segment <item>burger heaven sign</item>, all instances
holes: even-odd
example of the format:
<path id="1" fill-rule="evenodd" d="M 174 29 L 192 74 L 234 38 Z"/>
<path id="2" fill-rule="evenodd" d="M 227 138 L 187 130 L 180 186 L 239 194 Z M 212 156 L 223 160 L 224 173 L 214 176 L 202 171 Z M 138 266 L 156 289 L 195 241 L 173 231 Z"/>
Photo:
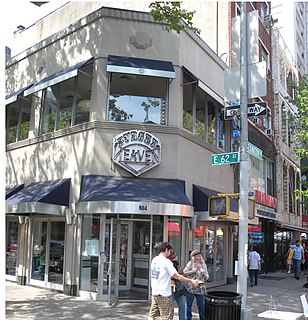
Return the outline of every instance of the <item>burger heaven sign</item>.
<path id="1" fill-rule="evenodd" d="M 160 164 L 161 160 L 161 142 L 158 138 L 151 134 L 142 130 L 132 130 L 121 133 L 113 138 L 113 144 L 112 161 L 125 169 L 136 176 L 138 176 Z"/>

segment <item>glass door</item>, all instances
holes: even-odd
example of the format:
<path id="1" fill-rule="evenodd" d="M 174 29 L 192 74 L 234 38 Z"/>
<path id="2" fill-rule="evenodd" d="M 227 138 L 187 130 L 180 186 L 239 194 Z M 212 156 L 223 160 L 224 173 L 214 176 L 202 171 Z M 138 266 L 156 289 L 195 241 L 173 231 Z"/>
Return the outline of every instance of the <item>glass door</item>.
<path id="1" fill-rule="evenodd" d="M 30 283 L 41 285 L 51 288 L 59 289 L 63 289 L 63 277 L 64 257 L 65 235 L 65 221 L 41 220 L 37 219 L 32 221 L 32 246 L 30 270 Z"/>
<path id="2" fill-rule="evenodd" d="M 108 293 L 108 305 L 111 305 L 117 302 L 119 297 L 119 284 L 120 262 L 119 258 L 120 254 L 120 221 L 116 219 L 112 218 L 106 223 L 106 229 L 108 229 L 105 236 L 107 238 L 109 234 L 109 238 L 105 239 L 105 252 L 108 256 L 107 257 L 107 271 Z"/>

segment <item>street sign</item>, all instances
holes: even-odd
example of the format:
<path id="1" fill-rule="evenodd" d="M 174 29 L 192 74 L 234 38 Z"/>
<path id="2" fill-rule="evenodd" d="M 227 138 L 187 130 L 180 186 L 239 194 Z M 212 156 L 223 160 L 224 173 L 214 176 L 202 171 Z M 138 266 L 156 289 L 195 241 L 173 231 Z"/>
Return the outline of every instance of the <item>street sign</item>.
<path id="1" fill-rule="evenodd" d="M 231 164 L 238 163 L 239 161 L 239 152 L 234 152 L 230 153 L 216 154 L 212 155 L 212 165 L 216 165 Z"/>
<path id="2" fill-rule="evenodd" d="M 254 103 L 248 104 L 247 116 L 249 117 L 262 116 L 267 114 L 267 102 L 257 102 L 259 103 Z M 240 116 L 240 105 L 234 106 L 235 105 L 231 106 L 226 106 L 224 110 L 225 111 L 224 114 L 225 120 L 231 119 L 235 116 Z"/>
<path id="3" fill-rule="evenodd" d="M 248 150 L 247 148 L 248 153 L 257 158 L 260 160 L 262 160 L 262 150 L 257 147 L 249 142 L 248 143 Z"/>

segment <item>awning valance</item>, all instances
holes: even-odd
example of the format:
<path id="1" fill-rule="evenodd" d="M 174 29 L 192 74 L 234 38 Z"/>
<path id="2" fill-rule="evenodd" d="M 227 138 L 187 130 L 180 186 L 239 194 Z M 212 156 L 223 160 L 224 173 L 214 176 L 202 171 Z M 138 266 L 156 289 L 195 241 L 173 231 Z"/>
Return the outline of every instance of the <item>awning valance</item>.
<path id="1" fill-rule="evenodd" d="M 23 93 L 29 88 L 33 85 L 32 84 L 24 88 L 22 88 L 13 93 L 6 96 L 5 99 L 5 104 L 7 105 L 16 101 L 17 101 L 19 95 L 20 97 L 23 94 L 25 96 Z"/>
<path id="2" fill-rule="evenodd" d="M 190 71 L 186 68 L 183 66 L 182 65 L 183 72 L 187 74 L 191 79 L 197 83 L 198 87 L 207 93 L 213 98 L 217 101 L 222 105 L 224 105 L 224 98 L 217 93 Z"/>
<path id="3" fill-rule="evenodd" d="M 201 212 L 208 211 L 208 198 L 213 196 L 217 196 L 220 192 L 202 187 L 201 186 L 193 185 L 193 204 L 195 212 Z M 238 212 L 238 199 L 232 198 L 230 198 L 230 211 L 237 212 Z"/>
<path id="4" fill-rule="evenodd" d="M 6 213 L 15 214 L 40 213 L 57 215 L 64 214 L 65 208 L 69 206 L 70 179 L 58 179 L 60 180 L 55 180 L 43 182 L 35 182 L 28 185 L 16 193 L 6 200 Z"/>
<path id="5" fill-rule="evenodd" d="M 108 213 L 147 214 L 173 215 L 190 217 L 193 216 L 193 209 L 190 202 L 185 193 L 185 182 L 181 180 L 165 179 L 151 179 L 129 178 L 116 177 L 96 175 L 90 175 L 88 176 L 83 176 L 81 186 L 80 198 L 76 206 L 76 213 L 100 213 L 104 212 Z"/>
<path id="6" fill-rule="evenodd" d="M 166 61 L 146 59 L 129 57 L 109 55 L 107 63 L 107 71 L 110 72 L 131 74 L 151 76 L 158 77 L 171 78 L 175 78 L 175 73 L 172 62 Z"/>
<path id="7" fill-rule="evenodd" d="M 71 78 L 77 76 L 79 69 L 93 59 L 94 58 L 90 58 L 73 66 L 67 68 L 51 75 L 43 79 L 32 85 L 29 89 L 25 90 L 24 94 L 25 96 L 46 88 L 55 84 Z"/>
<path id="8" fill-rule="evenodd" d="M 22 189 L 23 189 L 24 185 L 25 184 L 21 184 L 17 185 L 11 186 L 6 186 L 6 191 L 5 189 L 6 196 L 5 194 L 6 199 L 5 197 L 6 200 Z"/>

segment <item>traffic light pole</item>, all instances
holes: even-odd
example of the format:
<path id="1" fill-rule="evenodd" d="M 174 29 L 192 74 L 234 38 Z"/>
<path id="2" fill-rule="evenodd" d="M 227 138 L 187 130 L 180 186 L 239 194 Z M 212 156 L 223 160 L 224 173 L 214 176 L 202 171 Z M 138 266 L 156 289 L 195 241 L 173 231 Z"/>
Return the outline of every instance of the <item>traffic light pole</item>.
<path id="1" fill-rule="evenodd" d="M 240 199 L 239 216 L 238 249 L 238 269 L 237 292 L 242 294 L 242 306 L 241 319 L 247 320 L 251 318 L 250 312 L 247 307 L 247 275 L 248 277 L 247 266 L 248 238 L 248 153 L 247 149 L 248 147 L 248 132 L 247 109 L 248 86 L 247 85 L 248 70 L 247 63 L 247 27 L 246 2 L 241 2 L 240 33 L 241 34 L 240 41 L 240 101 L 241 126 L 240 135 Z"/>

